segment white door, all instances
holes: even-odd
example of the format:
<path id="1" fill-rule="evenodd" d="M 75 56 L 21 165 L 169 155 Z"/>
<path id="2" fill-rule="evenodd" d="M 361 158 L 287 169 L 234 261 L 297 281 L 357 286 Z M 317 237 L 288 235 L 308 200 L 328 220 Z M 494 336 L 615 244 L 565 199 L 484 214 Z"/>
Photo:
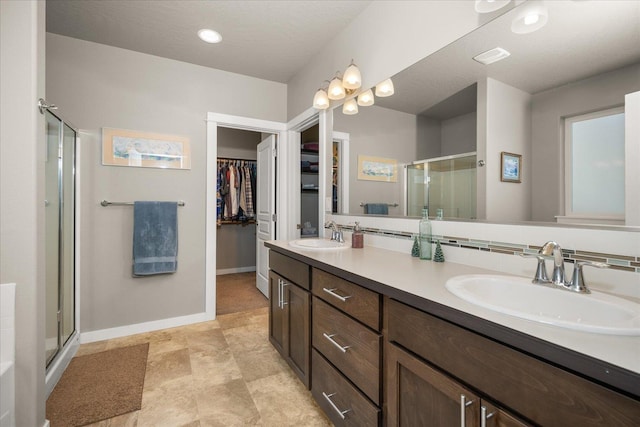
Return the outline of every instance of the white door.
<path id="1" fill-rule="evenodd" d="M 264 295 L 268 297 L 268 275 L 269 271 L 268 258 L 268 248 L 264 246 L 264 241 L 275 239 L 275 223 L 274 219 L 275 209 L 275 168 L 276 138 L 274 134 L 265 139 L 258 145 L 257 152 L 257 189 L 256 202 L 257 206 L 256 239 L 256 263 L 257 267 L 256 278 L 256 286 Z"/>

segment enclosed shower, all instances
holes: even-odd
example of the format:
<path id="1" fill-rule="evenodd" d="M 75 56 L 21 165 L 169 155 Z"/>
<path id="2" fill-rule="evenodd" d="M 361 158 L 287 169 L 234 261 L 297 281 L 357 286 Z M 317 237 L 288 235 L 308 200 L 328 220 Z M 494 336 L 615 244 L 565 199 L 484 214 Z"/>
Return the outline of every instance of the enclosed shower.
<path id="1" fill-rule="evenodd" d="M 47 371 L 52 366 L 76 330 L 75 319 L 76 304 L 75 297 L 75 173 L 77 132 L 56 113 L 51 112 L 57 107 L 40 100 L 40 111 L 46 116 L 46 145 L 44 162 L 45 178 L 45 263 L 46 307 L 45 346 Z"/>
<path id="2" fill-rule="evenodd" d="M 476 185 L 476 152 L 462 154 L 423 160 L 414 162 L 406 167 L 407 203 L 406 210 L 408 216 L 421 216 L 423 208 L 428 208 L 430 216 L 445 218 L 476 219 L 477 194 Z"/>

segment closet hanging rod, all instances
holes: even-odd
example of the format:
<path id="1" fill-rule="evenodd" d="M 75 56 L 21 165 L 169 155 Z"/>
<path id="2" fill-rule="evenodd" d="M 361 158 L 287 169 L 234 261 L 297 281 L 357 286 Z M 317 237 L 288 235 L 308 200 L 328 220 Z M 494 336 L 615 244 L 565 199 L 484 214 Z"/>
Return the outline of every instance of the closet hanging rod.
<path id="1" fill-rule="evenodd" d="M 113 206 L 133 206 L 135 202 L 113 202 L 105 200 L 103 200 L 99 203 L 104 207 Z M 185 206 L 185 202 L 183 201 L 179 201 L 177 202 L 178 206 Z"/>
<path id="2" fill-rule="evenodd" d="M 258 161 L 255 159 L 250 159 L 236 158 L 218 157 L 217 156 L 217 161 L 239 161 L 252 162 L 256 163 Z"/>

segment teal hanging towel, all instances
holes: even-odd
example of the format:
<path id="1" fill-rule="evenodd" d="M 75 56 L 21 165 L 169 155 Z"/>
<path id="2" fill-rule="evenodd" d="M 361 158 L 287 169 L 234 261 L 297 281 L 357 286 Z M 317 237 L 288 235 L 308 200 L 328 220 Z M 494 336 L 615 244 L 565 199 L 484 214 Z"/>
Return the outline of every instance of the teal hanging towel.
<path id="1" fill-rule="evenodd" d="M 133 249 L 133 276 L 145 276 L 170 273 L 175 273 L 177 269 L 178 236 L 177 221 L 177 202 L 171 202 L 135 201 L 134 206 Z"/>

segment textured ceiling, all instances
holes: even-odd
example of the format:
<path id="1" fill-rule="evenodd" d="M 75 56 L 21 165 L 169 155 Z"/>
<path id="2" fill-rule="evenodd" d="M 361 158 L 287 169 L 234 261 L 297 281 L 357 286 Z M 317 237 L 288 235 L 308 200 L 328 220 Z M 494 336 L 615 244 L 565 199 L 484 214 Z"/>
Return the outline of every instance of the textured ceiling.
<path id="1" fill-rule="evenodd" d="M 48 0 L 46 6 L 46 24 L 48 32 L 191 63 L 254 77 L 285 83 L 364 9 L 369 5 L 370 1 L 239 1 L 189 0 L 174 1 L 166 0 Z M 222 33 L 223 41 L 218 44 L 208 44 L 201 41 L 196 34 L 200 28 L 210 28 Z"/>

